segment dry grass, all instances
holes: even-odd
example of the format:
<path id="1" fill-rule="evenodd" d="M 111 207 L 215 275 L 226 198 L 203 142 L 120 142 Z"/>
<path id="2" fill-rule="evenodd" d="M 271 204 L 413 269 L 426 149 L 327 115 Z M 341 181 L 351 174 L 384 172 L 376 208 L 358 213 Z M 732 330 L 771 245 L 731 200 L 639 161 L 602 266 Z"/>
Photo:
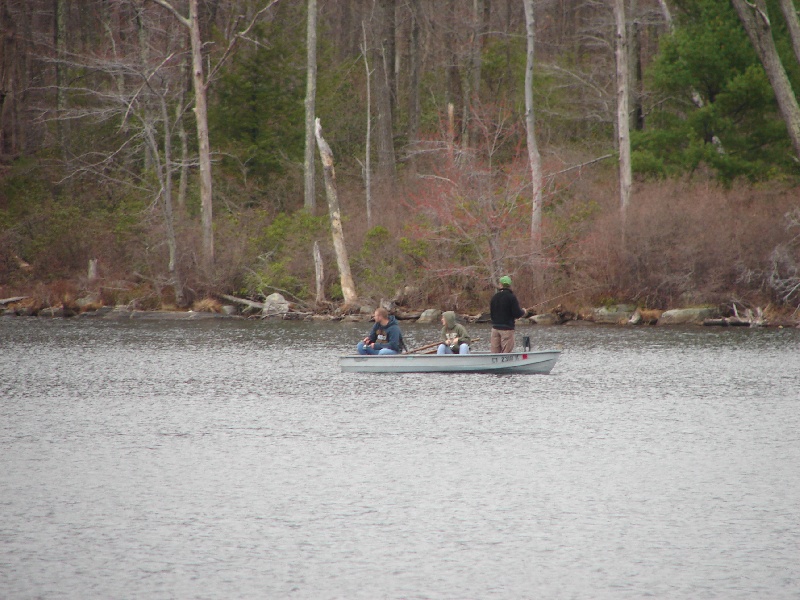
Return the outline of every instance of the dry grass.
<path id="1" fill-rule="evenodd" d="M 192 310 L 196 312 L 217 313 L 222 313 L 222 304 L 217 300 L 213 298 L 205 298 L 201 300 L 195 301 L 192 306 Z"/>

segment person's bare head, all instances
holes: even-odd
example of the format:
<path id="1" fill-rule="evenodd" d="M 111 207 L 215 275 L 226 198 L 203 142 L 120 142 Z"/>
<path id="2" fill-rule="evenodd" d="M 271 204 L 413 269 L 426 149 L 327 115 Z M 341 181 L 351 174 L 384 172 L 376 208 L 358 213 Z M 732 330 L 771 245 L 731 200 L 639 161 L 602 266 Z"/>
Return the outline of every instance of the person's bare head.
<path id="1" fill-rule="evenodd" d="M 389 313 L 384 307 L 380 307 L 375 310 L 374 315 L 374 321 L 382 323 L 380 324 L 385 325 L 388 321 Z"/>

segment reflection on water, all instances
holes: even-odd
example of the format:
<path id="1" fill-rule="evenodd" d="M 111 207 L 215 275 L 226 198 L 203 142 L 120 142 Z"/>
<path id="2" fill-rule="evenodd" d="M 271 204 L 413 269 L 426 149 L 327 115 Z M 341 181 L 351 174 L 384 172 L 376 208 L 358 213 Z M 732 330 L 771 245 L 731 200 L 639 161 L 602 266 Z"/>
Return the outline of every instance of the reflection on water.
<path id="1" fill-rule="evenodd" d="M 680 598 L 797 598 L 800 591 L 800 330 L 528 327 L 535 347 L 565 346 L 551 376 L 447 374 L 365 375 L 340 373 L 335 356 L 351 352 L 368 325 L 227 321 L 161 323 L 7 318 L 0 320 L 0 593 L 3 598 Z M 403 324 L 412 347 L 437 339 L 437 327 Z M 474 326 L 474 334 L 488 341 L 488 330 Z"/>

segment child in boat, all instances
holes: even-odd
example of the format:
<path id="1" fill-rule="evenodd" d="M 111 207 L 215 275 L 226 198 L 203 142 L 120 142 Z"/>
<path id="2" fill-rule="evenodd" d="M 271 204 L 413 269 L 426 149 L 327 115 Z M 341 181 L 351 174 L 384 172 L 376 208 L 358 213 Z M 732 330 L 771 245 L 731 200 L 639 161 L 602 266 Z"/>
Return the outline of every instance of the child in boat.
<path id="1" fill-rule="evenodd" d="M 465 327 L 457 322 L 455 312 L 451 311 L 447 311 L 442 314 L 441 322 L 444 326 L 441 332 L 441 342 L 437 349 L 437 354 L 469 354 L 470 351 L 469 344 L 471 340 Z"/>

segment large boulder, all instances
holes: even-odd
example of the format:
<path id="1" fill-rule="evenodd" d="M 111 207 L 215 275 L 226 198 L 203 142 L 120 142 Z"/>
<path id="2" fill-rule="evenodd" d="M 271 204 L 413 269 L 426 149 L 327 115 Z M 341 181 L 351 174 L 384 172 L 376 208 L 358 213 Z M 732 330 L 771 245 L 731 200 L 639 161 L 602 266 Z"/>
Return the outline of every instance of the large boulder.
<path id="1" fill-rule="evenodd" d="M 551 313 L 542 313 L 530 317 L 529 320 L 531 323 L 539 325 L 557 325 L 561 323 L 561 321 L 558 315 Z"/>
<path id="2" fill-rule="evenodd" d="M 441 320 L 442 311 L 438 309 L 425 309 L 421 314 L 418 320 L 419 323 L 437 323 Z"/>
<path id="3" fill-rule="evenodd" d="M 628 322 L 636 310 L 635 306 L 624 304 L 618 304 L 605 307 L 593 308 L 591 318 L 595 323 L 610 324 L 623 324 Z"/>
<path id="4" fill-rule="evenodd" d="M 262 316 L 274 316 L 283 315 L 289 312 L 289 302 L 279 293 L 273 293 L 266 297 L 262 311 Z"/>
<path id="5" fill-rule="evenodd" d="M 657 322 L 658 326 L 665 325 L 680 325 L 687 324 L 702 325 L 706 319 L 718 318 L 720 315 L 719 310 L 715 308 L 686 308 L 682 309 L 674 309 L 663 312 Z"/>

